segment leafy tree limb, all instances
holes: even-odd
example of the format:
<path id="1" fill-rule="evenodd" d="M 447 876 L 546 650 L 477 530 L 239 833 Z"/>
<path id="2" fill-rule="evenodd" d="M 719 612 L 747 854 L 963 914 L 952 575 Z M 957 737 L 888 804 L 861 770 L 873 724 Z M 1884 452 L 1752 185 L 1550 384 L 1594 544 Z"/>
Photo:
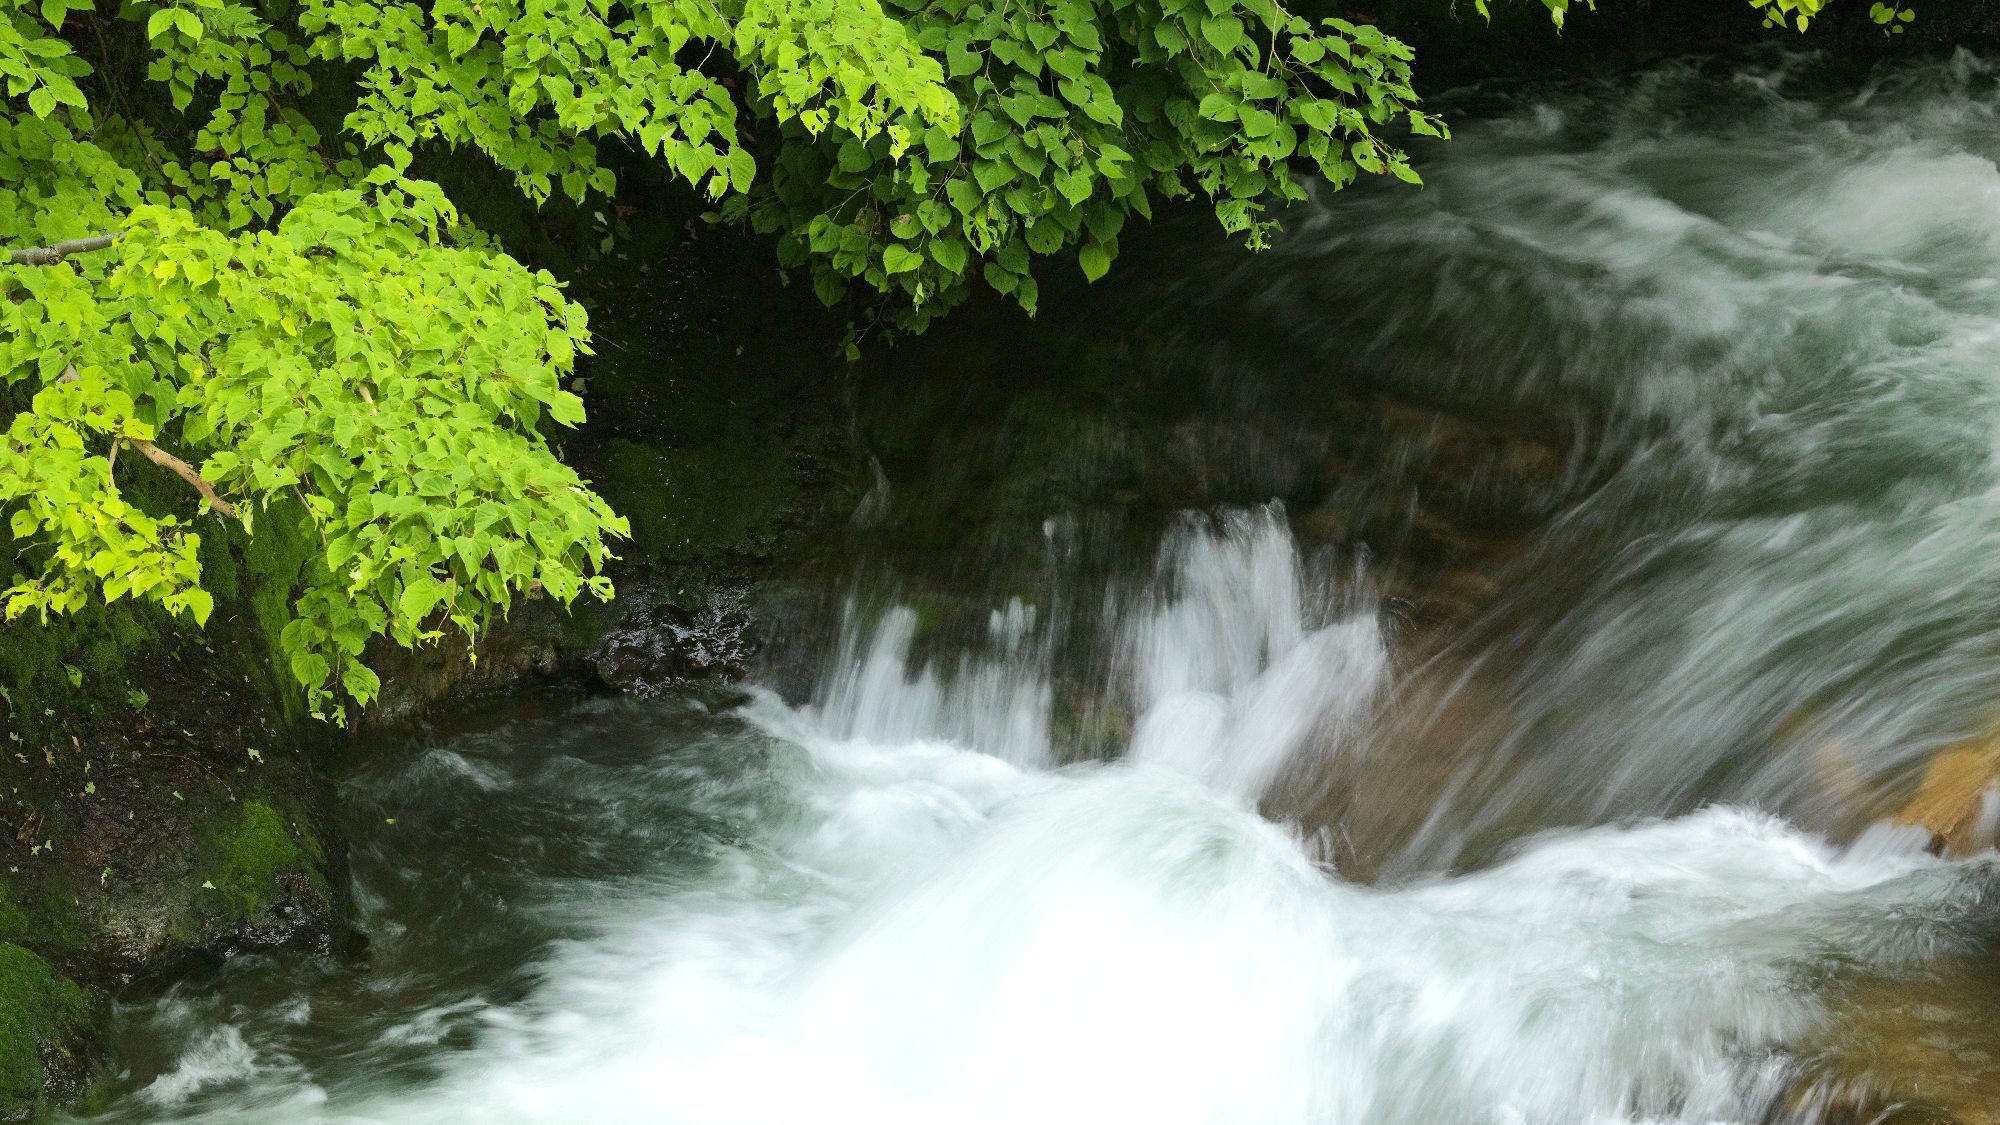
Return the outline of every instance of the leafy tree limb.
<path id="1" fill-rule="evenodd" d="M 175 473 L 197 490 L 211 509 L 226 517 L 233 519 L 237 517 L 238 512 L 235 506 L 219 497 L 214 487 L 186 462 L 162 450 L 151 442 L 140 439 L 133 439 L 130 444 L 151 462 Z"/>
<path id="2" fill-rule="evenodd" d="M 144 439 L 114 437 L 107 450 L 106 478 L 108 483 L 116 480 L 113 470 L 118 449 L 123 442 L 127 441 L 151 462 L 175 473 L 197 490 L 211 509 L 231 519 L 237 518 L 238 512 L 234 505 L 220 498 L 213 486 L 184 461 Z M 57 380 L 66 383 L 80 381 L 81 377 L 72 363 Z M 84 249 L 97 249 L 108 242 L 97 246 L 88 246 Z M 97 240 L 75 240 L 80 242 Z"/>

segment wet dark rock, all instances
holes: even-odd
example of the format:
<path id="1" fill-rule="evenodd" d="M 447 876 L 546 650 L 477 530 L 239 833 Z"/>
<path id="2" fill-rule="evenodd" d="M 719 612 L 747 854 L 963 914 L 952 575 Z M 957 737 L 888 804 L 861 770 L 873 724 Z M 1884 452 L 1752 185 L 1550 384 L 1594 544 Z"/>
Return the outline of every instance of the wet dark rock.
<path id="1" fill-rule="evenodd" d="M 381 694 L 373 704 L 354 718 L 356 727 L 383 728 L 410 725 L 435 712 L 469 706 L 517 690 L 526 680 L 563 678 L 579 646 L 585 644 L 615 611 L 582 597 L 571 607 L 558 607 L 544 600 L 529 600 L 508 618 L 494 623 L 471 645 L 458 635 L 418 649 L 405 649 L 380 641 L 368 652 L 368 662 L 382 680 Z"/>
<path id="2" fill-rule="evenodd" d="M 588 661 L 604 684 L 621 692 L 646 699 L 728 684 L 743 678 L 755 649 L 747 635 L 751 619 L 741 591 L 704 591 L 692 598 L 674 599 L 643 589 L 627 596 L 626 612 L 589 653 Z"/>

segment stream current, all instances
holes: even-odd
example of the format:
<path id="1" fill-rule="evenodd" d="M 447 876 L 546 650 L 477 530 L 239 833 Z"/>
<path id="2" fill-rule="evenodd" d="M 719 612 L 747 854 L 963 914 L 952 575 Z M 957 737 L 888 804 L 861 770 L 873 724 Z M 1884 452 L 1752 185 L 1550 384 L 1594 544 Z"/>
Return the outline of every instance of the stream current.
<path id="1" fill-rule="evenodd" d="M 1067 568 L 1076 521 L 1048 512 L 1038 581 L 986 598 L 976 628 L 941 637 L 864 564 L 809 692 L 754 688 L 730 707 L 677 698 L 520 702 L 365 757 L 342 781 L 367 958 L 319 963 L 249 955 L 119 1014 L 118 1078 L 90 1121 L 206 1121 L 1280 1125 L 1867 1121 L 1922 1105 L 1977 1122 L 2000 1069 L 2000 867 L 1990 855 L 1933 856 L 1929 832 L 1887 819 L 1938 747 L 1992 734 L 2000 672 L 2000 499 L 1994 491 L 2000 360 L 2000 87 L 1991 64 L 1964 55 L 1828 90 L 1794 74 L 1798 61 L 1729 70 L 1678 63 L 1609 88 L 1477 92 L 1504 107 L 1425 155 L 1426 190 L 1354 190 L 1304 206 L 1270 254 L 1193 253 L 1145 292 L 1232 378 L 1233 330 L 1333 379 L 1351 368 L 1411 399 L 1562 416 L 1569 429 L 1546 518 L 1492 574 L 1499 593 L 1445 631 L 1414 628 L 1372 544 L 1322 535 L 1305 549 L 1295 507 L 1235 502 L 1173 518 L 1126 567 Z M 1870 996 L 1929 996 L 1917 1029 L 1872 1030 Z M 1895 1045 L 1914 1036 L 1937 1048 L 1911 1073 Z"/>

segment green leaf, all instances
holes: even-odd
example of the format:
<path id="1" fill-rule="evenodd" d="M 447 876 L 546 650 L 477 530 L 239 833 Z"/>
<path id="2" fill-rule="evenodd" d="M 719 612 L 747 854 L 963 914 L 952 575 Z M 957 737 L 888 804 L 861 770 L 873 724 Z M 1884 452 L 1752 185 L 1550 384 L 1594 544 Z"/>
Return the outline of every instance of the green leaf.
<path id="1" fill-rule="evenodd" d="M 954 239 L 944 238 L 934 238 L 928 244 L 931 258 L 942 267 L 954 275 L 963 273 L 967 264 L 968 256 L 965 244 Z"/>
<path id="2" fill-rule="evenodd" d="M 376 698 L 379 694 L 380 681 L 378 675 L 357 660 L 345 662 L 341 672 L 342 686 L 356 701 L 365 704 Z"/>
<path id="3" fill-rule="evenodd" d="M 971 127 L 975 145 L 983 148 L 1004 138 L 1009 132 L 1007 126 L 991 114 L 982 112 L 973 118 Z"/>
<path id="4" fill-rule="evenodd" d="M 1093 282 L 1103 276 L 1109 269 L 1111 262 L 1111 255 L 1101 246 L 1095 243 L 1087 243 L 1079 249 L 1078 256 L 1079 264 L 1087 280 Z"/>
<path id="5" fill-rule="evenodd" d="M 1218 121 L 1234 121 L 1238 115 L 1238 101 L 1231 95 L 1220 92 L 1206 94 L 1202 99 L 1197 111 L 1202 118 Z"/>
<path id="6" fill-rule="evenodd" d="M 1202 21 L 1200 30 L 1203 38 L 1219 52 L 1229 54 L 1248 44 L 1241 21 L 1232 16 L 1210 16 Z"/>
<path id="7" fill-rule="evenodd" d="M 755 160 L 746 149 L 736 148 L 731 150 L 724 159 L 723 164 L 731 189 L 740 192 L 748 192 L 752 186 L 755 174 Z"/>
<path id="8" fill-rule="evenodd" d="M 992 288 L 1003 295 L 1013 293 L 1021 280 L 1018 275 L 1005 269 L 996 262 L 986 262 L 983 268 L 983 277 Z"/>
<path id="9" fill-rule="evenodd" d="M 963 215 L 970 216 L 980 210 L 984 201 L 979 189 L 962 179 L 953 179 L 946 185 L 945 193 L 952 206 Z"/>
<path id="10" fill-rule="evenodd" d="M 909 272 L 918 268 L 923 263 L 923 256 L 914 250 L 898 245 L 890 245 L 884 249 L 882 258 L 884 271 L 891 275 Z"/>
<path id="11" fill-rule="evenodd" d="M 405 586 L 398 601 L 398 615 L 407 626 L 415 626 L 426 620 L 442 598 L 442 588 L 436 580 L 428 576 L 423 576 Z"/>
<path id="12" fill-rule="evenodd" d="M 980 191 L 990 195 L 1013 179 L 1015 175 L 1015 169 L 1007 162 L 986 160 L 976 163 L 973 169 L 974 177 Z"/>

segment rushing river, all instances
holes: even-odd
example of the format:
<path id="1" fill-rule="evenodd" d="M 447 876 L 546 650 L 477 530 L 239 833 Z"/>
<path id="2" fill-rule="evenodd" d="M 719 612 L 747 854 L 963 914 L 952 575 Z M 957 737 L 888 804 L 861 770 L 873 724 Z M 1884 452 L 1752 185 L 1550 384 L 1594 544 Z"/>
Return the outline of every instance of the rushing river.
<path id="1" fill-rule="evenodd" d="M 1962 56 L 1838 88 L 1768 67 L 1669 66 L 1613 88 L 1474 92 L 1470 104 L 1507 107 L 1428 154 L 1426 190 L 1358 190 L 1305 207 L 1269 255 L 1187 254 L 1162 277 L 1122 282 L 1177 349 L 1233 380 L 1266 361 L 1322 381 L 1363 380 L 1409 399 L 1560 419 L 1566 435 L 1535 526 L 1489 575 L 1496 592 L 1449 627 L 1419 627 L 1385 587 L 1392 546 L 1318 524 L 1308 550 L 1297 509 L 1239 503 L 1174 519 L 1122 566 L 1071 565 L 1089 522 L 1049 511 L 1034 582 L 988 582 L 971 556 L 950 572 L 983 621 L 945 636 L 864 563 L 815 689 L 714 708 L 693 699 L 518 702 L 415 745 L 381 747 L 344 780 L 368 957 L 320 964 L 247 956 L 121 1015 L 120 1076 L 93 1120 L 1268 1125 L 1889 1120 L 1898 1098 L 1979 1120 L 2000 1082 L 2000 865 L 1929 854 L 1927 831 L 1885 823 L 1937 747 L 1993 732 L 2000 675 L 2000 394 L 2000 92 L 1992 66 Z"/>

